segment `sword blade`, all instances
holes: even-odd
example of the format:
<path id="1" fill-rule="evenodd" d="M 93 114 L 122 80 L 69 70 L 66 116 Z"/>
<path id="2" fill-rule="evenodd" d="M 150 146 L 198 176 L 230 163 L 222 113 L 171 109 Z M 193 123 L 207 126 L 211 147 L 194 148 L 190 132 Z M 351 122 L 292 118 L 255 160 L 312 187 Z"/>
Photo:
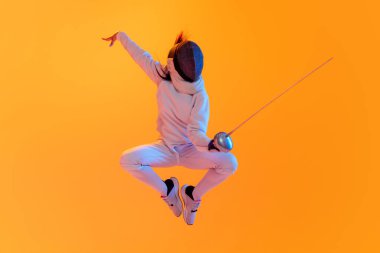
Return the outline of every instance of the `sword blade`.
<path id="1" fill-rule="evenodd" d="M 231 131 L 228 134 L 227 132 L 227 136 L 229 136 L 244 124 L 254 116 L 264 109 L 265 108 L 287 92 L 299 83 L 305 79 L 313 73 L 329 62 L 334 58 L 332 57 L 308 73 L 301 78 L 278 95 L 271 100 L 255 112 L 244 121 Z"/>

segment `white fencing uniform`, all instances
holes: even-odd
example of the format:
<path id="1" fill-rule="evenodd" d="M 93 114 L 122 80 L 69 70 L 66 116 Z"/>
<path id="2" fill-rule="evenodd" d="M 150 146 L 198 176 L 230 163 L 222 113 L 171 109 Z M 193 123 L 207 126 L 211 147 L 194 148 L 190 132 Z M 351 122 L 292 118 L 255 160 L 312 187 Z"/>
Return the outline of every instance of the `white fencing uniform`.
<path id="1" fill-rule="evenodd" d="M 223 181 L 237 170 L 237 159 L 231 152 L 227 153 L 219 152 L 215 150 L 209 151 L 207 146 L 211 140 L 206 134 L 209 117 L 209 101 L 202 75 L 196 82 L 189 82 L 183 79 L 175 69 L 172 58 L 168 58 L 166 70 L 170 72 L 171 81 L 165 80 L 157 73 L 157 69 L 164 76 L 163 68 L 159 62 L 154 60 L 149 52 L 142 49 L 123 32 L 119 32 L 117 38 L 133 59 L 157 86 L 158 117 L 157 122 L 157 130 L 161 135 L 151 143 L 129 148 L 122 153 L 120 163 L 130 174 L 157 190 L 162 195 L 166 195 L 167 186 L 153 170 L 152 167 L 169 167 L 178 165 L 193 169 L 209 169 L 204 177 L 195 187 L 193 196 L 199 199 L 209 190 Z"/>

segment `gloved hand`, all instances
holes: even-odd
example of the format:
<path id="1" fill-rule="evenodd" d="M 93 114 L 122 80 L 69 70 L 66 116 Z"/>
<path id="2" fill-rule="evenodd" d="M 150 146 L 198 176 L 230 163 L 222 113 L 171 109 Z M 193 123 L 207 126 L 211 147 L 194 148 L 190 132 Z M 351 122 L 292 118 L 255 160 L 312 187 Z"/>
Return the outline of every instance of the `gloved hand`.
<path id="1" fill-rule="evenodd" d="M 221 132 L 217 133 L 209 144 L 209 150 L 213 150 L 214 149 L 220 152 L 226 152 L 224 153 L 230 152 L 233 146 L 232 140 L 230 136 L 225 132 Z"/>
<path id="2" fill-rule="evenodd" d="M 214 145 L 214 140 L 211 140 L 208 145 L 208 149 L 209 151 L 213 150 L 217 150 L 219 152 L 221 151 L 216 147 Z"/>

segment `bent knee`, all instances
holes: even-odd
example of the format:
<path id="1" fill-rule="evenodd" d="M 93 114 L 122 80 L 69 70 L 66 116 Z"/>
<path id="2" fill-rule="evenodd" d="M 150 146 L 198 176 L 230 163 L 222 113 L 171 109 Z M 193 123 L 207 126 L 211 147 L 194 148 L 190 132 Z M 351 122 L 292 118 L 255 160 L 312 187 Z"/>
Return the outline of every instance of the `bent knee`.
<path id="1" fill-rule="evenodd" d="M 124 151 L 121 155 L 119 161 L 119 163 L 123 169 L 128 170 L 138 170 L 141 168 L 138 157 L 134 152 Z"/>
<path id="2" fill-rule="evenodd" d="M 236 157 L 231 153 L 226 153 L 226 155 L 224 159 L 222 159 L 220 166 L 221 167 L 217 170 L 221 173 L 224 174 L 234 174 L 237 170 L 238 166 L 238 162 Z"/>

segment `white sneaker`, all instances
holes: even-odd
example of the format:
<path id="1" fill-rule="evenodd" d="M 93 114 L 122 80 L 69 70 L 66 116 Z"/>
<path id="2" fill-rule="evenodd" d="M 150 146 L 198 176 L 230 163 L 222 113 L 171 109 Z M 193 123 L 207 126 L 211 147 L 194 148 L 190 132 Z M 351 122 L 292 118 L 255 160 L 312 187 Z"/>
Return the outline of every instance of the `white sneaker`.
<path id="1" fill-rule="evenodd" d="M 197 210 L 200 204 L 201 200 L 194 200 L 189 197 L 185 192 L 188 185 L 187 186 L 186 184 L 182 186 L 181 191 L 181 196 L 184 202 L 184 211 L 183 215 L 185 222 L 189 225 L 193 225 L 194 223 L 195 218 Z"/>
<path id="2" fill-rule="evenodd" d="M 177 179 L 178 178 L 173 177 L 169 178 L 173 181 L 174 185 L 173 187 L 167 196 L 161 196 L 161 197 L 168 205 L 170 209 L 171 209 L 175 216 L 179 217 L 181 214 L 183 210 L 182 202 L 179 196 L 179 183 Z"/>

